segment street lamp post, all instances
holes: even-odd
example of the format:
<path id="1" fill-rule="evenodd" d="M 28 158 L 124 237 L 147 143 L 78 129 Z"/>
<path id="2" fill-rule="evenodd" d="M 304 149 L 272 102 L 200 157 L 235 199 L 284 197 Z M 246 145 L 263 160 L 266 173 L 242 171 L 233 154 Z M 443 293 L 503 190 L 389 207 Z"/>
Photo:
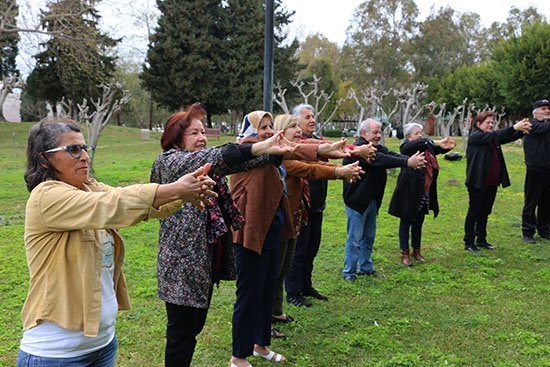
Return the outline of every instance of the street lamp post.
<path id="1" fill-rule="evenodd" d="M 273 56 L 274 10 L 274 0 L 265 0 L 265 17 L 264 40 L 264 60 L 263 101 L 263 107 L 264 111 L 272 112 L 273 106 L 273 100 L 272 96 L 273 92 Z"/>

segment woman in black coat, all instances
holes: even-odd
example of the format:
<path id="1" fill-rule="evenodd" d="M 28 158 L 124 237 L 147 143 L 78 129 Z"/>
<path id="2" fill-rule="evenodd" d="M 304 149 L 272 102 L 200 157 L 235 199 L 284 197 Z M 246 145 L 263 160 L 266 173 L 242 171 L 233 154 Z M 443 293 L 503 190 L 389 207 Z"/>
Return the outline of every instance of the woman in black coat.
<path id="1" fill-rule="evenodd" d="M 464 226 L 465 232 L 464 240 L 465 250 L 475 253 L 479 252 L 479 246 L 491 250 L 495 248 L 487 242 L 487 226 L 488 216 L 491 212 L 495 199 L 498 186 L 502 184 L 503 188 L 510 186 L 510 182 L 503 155 L 500 145 L 517 140 L 530 131 L 531 123 L 527 120 L 523 120 L 510 127 L 494 131 L 494 112 L 487 111 L 477 114 L 473 122 L 473 130 L 469 136 L 466 154 L 467 160 L 466 185 L 469 193 L 469 206 Z"/>
<path id="2" fill-rule="evenodd" d="M 405 139 L 400 148 L 401 154 L 411 156 L 419 151 L 424 152 L 427 163 L 426 167 L 421 169 L 407 168 L 402 168 L 389 207 L 389 213 L 400 218 L 399 231 L 399 237 L 402 263 L 406 266 L 411 266 L 409 243 L 409 237 L 411 237 L 412 255 L 417 261 L 425 261 L 421 254 L 421 236 L 424 219 L 429 210 L 434 211 L 434 217 L 437 217 L 439 210 L 437 195 L 437 181 L 439 166 L 436 158 L 437 154 L 445 153 L 454 148 L 455 144 L 454 140 L 450 138 L 435 140 L 424 138 L 422 125 L 415 123 L 410 123 L 404 126 Z"/>

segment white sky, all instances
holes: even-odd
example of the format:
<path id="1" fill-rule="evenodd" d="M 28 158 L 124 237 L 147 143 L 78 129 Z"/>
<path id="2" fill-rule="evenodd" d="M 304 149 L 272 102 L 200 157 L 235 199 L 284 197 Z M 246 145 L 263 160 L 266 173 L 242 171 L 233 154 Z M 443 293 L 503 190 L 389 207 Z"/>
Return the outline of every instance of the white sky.
<path id="1" fill-rule="evenodd" d="M 302 41 L 310 34 L 321 33 L 330 40 L 342 46 L 346 37 L 346 32 L 355 9 L 363 0 L 283 0 L 287 9 L 296 11 L 290 29 L 290 35 Z M 145 54 L 147 46 L 147 39 L 144 27 L 136 27 L 132 14 L 138 14 L 145 9 L 153 10 L 156 4 L 155 0 L 101 0 L 100 5 L 100 13 L 103 18 L 103 27 L 114 37 L 123 37 L 120 47 L 124 55 L 140 62 Z M 474 12 L 480 15 L 482 24 L 487 27 L 494 21 L 505 22 L 510 7 L 515 6 L 522 10 L 531 5 L 535 6 L 540 13 L 550 19 L 550 0 L 438 0 L 415 0 L 420 12 L 419 20 L 424 19 L 430 12 L 430 8 L 436 4 L 436 9 L 447 5 L 460 12 Z M 20 54 L 18 62 L 21 71 L 26 74 L 32 69 L 34 62 L 31 55 L 37 52 L 36 47 L 36 35 L 26 34 L 22 38 L 20 46 Z M 20 8 L 20 23 L 25 9 L 37 14 L 39 9 L 44 6 L 47 0 L 19 0 Z M 27 23 L 32 22 L 28 14 L 25 18 Z M 200 27 L 200 23 L 195 26 Z"/>
<path id="2" fill-rule="evenodd" d="M 310 34 L 321 33 L 331 41 L 341 46 L 345 42 L 346 32 L 355 9 L 364 0 L 284 0 L 287 9 L 295 11 L 291 31 L 300 41 Z M 442 7 L 449 6 L 459 12 L 474 12 L 480 15 L 482 25 L 488 27 L 495 21 L 502 22 L 506 20 L 509 10 L 513 6 L 523 10 L 532 5 L 536 7 L 538 12 L 550 19 L 550 1 L 546 0 L 442 0 L 435 1 L 430 0 L 414 0 L 420 11 L 419 19 L 424 19 L 429 15 L 432 5 L 436 10 Z"/>

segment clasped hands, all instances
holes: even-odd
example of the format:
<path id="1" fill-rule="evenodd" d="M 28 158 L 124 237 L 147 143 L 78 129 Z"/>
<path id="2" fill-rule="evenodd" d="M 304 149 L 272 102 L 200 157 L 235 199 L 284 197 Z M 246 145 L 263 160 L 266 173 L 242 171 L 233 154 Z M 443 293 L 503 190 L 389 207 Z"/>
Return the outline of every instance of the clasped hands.
<path id="1" fill-rule="evenodd" d="M 532 125 L 529 119 L 530 118 L 525 118 L 513 125 L 514 130 L 519 131 L 521 131 L 526 134 L 530 134 L 529 133 L 532 127 Z"/>
<path id="2" fill-rule="evenodd" d="M 407 161 L 407 165 L 408 167 L 416 169 L 423 168 L 426 166 L 427 162 L 425 157 L 424 152 L 417 151 L 415 154 L 410 157 Z"/>

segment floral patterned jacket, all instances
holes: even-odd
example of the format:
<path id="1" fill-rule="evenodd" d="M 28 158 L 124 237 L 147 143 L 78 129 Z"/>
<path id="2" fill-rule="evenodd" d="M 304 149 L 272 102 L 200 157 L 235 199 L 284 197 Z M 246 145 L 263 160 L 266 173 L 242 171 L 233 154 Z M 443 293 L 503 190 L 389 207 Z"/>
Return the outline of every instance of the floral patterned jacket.
<path id="1" fill-rule="evenodd" d="M 210 148 L 194 152 L 188 152 L 172 149 L 161 153 L 153 165 L 150 178 L 151 182 L 164 183 L 173 182 L 186 173 L 192 172 L 207 163 L 211 163 L 212 167 L 209 176 L 217 182 L 215 189 L 220 197 L 212 201 L 203 212 L 189 203 L 184 203 L 181 210 L 160 220 L 157 269 L 158 295 L 162 300 L 174 304 L 200 308 L 208 308 L 214 279 L 212 271 L 213 251 L 214 245 L 221 237 L 230 232 L 230 227 L 237 229 L 243 226 L 244 220 L 233 202 L 224 176 L 233 173 L 261 166 L 269 163 L 269 156 L 252 157 L 249 146 L 244 148 L 249 150 L 243 154 L 243 148 L 231 143 L 215 148 Z"/>

